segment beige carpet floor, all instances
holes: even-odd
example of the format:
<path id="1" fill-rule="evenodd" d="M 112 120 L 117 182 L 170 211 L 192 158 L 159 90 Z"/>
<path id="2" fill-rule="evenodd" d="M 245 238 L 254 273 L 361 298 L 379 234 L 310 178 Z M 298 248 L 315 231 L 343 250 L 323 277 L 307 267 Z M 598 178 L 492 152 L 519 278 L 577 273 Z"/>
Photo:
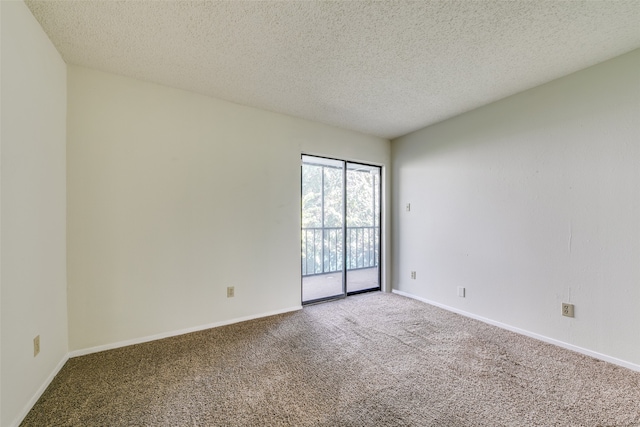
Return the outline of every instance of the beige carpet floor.
<path id="1" fill-rule="evenodd" d="M 70 359 L 23 422 L 23 426 L 591 426 L 640 426 L 640 373 L 599 361 L 396 295 L 373 293 L 308 307 L 301 311 L 227 326 L 181 336 Z"/>

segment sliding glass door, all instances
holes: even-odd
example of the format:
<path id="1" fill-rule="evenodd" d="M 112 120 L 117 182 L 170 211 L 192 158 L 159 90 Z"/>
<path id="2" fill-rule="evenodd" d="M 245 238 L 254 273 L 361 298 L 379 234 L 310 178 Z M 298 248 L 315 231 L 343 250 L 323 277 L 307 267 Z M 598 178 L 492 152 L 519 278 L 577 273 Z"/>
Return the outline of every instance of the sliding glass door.
<path id="1" fill-rule="evenodd" d="M 344 248 L 344 204 L 345 200 L 344 181 L 345 175 L 344 162 L 335 160 L 308 156 L 303 156 L 302 173 L 302 302 L 309 302 L 344 296 L 345 291 Z"/>
<path id="2" fill-rule="evenodd" d="M 346 170 L 346 202 L 346 263 L 347 267 L 346 288 L 347 294 L 376 289 L 380 290 L 380 270 L 379 266 L 380 248 L 380 167 L 351 163 L 346 163 Z"/>
<path id="3" fill-rule="evenodd" d="M 302 156 L 302 228 L 301 232 L 302 298 L 303 304 L 343 297 L 350 294 L 380 289 L 380 181 L 381 171 L 380 167 L 312 156 Z"/>

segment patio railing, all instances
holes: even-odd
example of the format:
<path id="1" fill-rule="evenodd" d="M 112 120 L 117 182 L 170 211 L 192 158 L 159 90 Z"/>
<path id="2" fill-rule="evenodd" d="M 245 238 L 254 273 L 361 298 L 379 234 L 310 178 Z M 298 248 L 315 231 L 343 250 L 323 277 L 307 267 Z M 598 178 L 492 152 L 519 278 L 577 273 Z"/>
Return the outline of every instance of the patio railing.
<path id="1" fill-rule="evenodd" d="M 307 276 L 324 274 L 343 270 L 343 229 L 339 227 L 302 228 L 302 275 Z M 379 226 L 365 226 L 363 227 L 346 227 L 346 234 L 346 262 L 347 270 L 352 270 L 377 267 L 379 260 Z"/>

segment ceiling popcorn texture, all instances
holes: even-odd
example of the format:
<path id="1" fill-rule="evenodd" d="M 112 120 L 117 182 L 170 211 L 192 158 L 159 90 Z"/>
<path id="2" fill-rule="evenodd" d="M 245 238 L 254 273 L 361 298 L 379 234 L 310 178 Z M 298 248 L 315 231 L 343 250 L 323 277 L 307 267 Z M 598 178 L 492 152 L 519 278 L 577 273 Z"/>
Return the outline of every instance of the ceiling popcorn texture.
<path id="1" fill-rule="evenodd" d="M 205 94 L 240 104 L 270 110 L 391 139 L 587 67 L 640 47 L 640 1 L 585 1 L 555 1 L 254 1 L 25 1 L 66 62 Z"/>

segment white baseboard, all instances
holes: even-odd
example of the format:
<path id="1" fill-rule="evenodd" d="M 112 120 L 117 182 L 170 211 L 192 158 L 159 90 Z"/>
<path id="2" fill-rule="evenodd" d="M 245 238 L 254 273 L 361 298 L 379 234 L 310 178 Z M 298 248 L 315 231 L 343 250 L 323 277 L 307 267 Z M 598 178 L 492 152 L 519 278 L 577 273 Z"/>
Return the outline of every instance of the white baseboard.
<path id="1" fill-rule="evenodd" d="M 476 320 L 529 337 L 573 351 L 629 369 L 640 372 L 640 365 L 603 354 L 548 337 L 493 320 L 433 301 L 405 292 L 393 289 L 392 293 L 402 296 L 417 300 Z"/>
<path id="2" fill-rule="evenodd" d="M 46 389 L 57 375 L 68 360 L 69 358 L 69 354 L 65 354 L 61 360 L 33 396 L 27 403 L 24 407 L 20 414 L 16 417 L 9 427 L 18 427 L 22 422 L 32 408 L 42 395 Z"/>
<path id="3" fill-rule="evenodd" d="M 102 345 L 84 349 L 76 350 L 69 353 L 69 358 L 72 358 L 99 352 L 128 346 L 157 340 L 185 334 L 204 330 L 227 325 L 246 321 L 300 310 L 302 305 L 269 312 L 237 318 L 227 320 L 199 326 L 152 335 L 119 342 Z"/>

